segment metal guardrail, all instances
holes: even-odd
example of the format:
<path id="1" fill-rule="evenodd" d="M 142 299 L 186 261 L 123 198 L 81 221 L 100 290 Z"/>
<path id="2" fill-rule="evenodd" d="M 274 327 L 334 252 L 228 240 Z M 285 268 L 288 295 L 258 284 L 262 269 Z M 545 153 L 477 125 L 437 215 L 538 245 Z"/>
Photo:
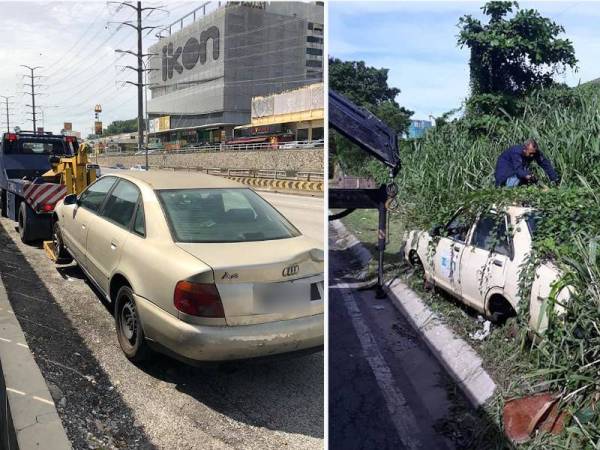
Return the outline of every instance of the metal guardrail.
<path id="1" fill-rule="evenodd" d="M 322 172 L 302 171 L 276 170 L 246 169 L 211 168 L 190 167 L 176 166 L 164 166 L 150 165 L 150 169 L 157 168 L 166 169 L 170 169 L 174 171 L 184 170 L 201 172 L 212 175 L 231 177 L 244 177 L 268 179 L 280 180 L 303 181 L 324 181 L 324 175 Z"/>
<path id="2" fill-rule="evenodd" d="M 316 149 L 324 147 L 324 142 L 321 140 L 317 141 L 297 141 L 285 143 L 281 143 L 277 145 L 268 143 L 242 144 L 229 144 L 195 147 L 191 146 L 183 149 L 173 150 L 149 149 L 149 155 L 180 154 L 221 152 L 234 151 L 255 151 L 260 150 L 264 151 L 283 150 L 281 151 L 289 150 Z M 101 155 L 105 156 L 140 156 L 145 155 L 145 152 L 106 152 Z"/>

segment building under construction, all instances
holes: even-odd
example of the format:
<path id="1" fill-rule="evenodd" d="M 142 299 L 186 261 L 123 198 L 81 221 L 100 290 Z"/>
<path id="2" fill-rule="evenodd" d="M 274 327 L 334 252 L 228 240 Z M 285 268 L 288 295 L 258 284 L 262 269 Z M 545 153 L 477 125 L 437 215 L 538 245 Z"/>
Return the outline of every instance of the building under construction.
<path id="1" fill-rule="evenodd" d="M 250 124 L 252 120 L 252 98 L 293 90 L 303 86 L 321 82 L 323 77 L 323 2 L 226 2 L 210 10 L 211 4 L 204 5 L 161 31 L 157 43 L 150 47 L 150 71 L 148 77 L 151 98 L 148 103 L 150 136 L 158 138 L 167 149 L 200 144 L 225 142 L 234 139 L 234 128 Z"/>

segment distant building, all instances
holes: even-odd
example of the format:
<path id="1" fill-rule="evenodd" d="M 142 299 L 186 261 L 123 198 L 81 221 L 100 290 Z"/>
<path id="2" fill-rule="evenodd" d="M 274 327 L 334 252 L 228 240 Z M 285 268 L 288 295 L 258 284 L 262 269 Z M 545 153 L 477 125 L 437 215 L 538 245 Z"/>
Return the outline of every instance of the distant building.
<path id="1" fill-rule="evenodd" d="M 431 121 L 423 120 L 411 120 L 411 123 L 409 127 L 408 134 L 408 138 L 411 139 L 419 138 L 423 137 L 427 129 L 431 128 L 433 126 Z"/>
<path id="2" fill-rule="evenodd" d="M 269 142 L 273 144 L 289 141 L 307 141 L 322 140 L 324 136 L 324 83 L 316 83 L 308 86 L 271 95 L 254 97 L 251 103 L 251 124 L 235 127 L 235 140 L 230 143 L 245 142 L 245 138 L 252 138 L 252 142 Z"/>
<path id="3" fill-rule="evenodd" d="M 150 135 L 159 138 L 168 150 L 187 144 L 217 143 L 232 140 L 234 128 L 251 123 L 251 106 L 252 98 L 291 90 L 323 81 L 323 65 L 324 11 L 323 2 L 219 2 L 217 8 L 210 12 L 200 7 L 161 32 L 158 42 L 149 48 L 149 53 L 158 55 L 149 59 L 148 83 L 152 94 L 148 103 Z"/>

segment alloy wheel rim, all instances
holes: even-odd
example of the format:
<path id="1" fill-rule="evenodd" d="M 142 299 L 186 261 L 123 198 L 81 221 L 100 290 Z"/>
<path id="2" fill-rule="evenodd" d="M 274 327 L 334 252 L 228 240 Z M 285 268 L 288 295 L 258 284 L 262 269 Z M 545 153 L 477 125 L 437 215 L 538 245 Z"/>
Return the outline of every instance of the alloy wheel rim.
<path id="1" fill-rule="evenodd" d="M 129 342 L 133 346 L 135 343 L 137 332 L 137 319 L 132 300 L 128 300 L 123 307 L 121 311 L 121 329 L 124 336 Z"/>

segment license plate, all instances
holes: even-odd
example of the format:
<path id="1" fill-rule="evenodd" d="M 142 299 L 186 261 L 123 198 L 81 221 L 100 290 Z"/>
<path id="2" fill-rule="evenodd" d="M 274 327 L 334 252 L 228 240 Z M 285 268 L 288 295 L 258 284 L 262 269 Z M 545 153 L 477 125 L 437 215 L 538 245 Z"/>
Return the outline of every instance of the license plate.
<path id="1" fill-rule="evenodd" d="M 274 283 L 258 285 L 254 287 L 254 297 L 255 311 L 258 313 L 270 313 L 295 310 L 301 309 L 309 306 L 310 300 L 310 286 L 308 283 L 294 282 L 285 282 L 283 283 Z"/>

